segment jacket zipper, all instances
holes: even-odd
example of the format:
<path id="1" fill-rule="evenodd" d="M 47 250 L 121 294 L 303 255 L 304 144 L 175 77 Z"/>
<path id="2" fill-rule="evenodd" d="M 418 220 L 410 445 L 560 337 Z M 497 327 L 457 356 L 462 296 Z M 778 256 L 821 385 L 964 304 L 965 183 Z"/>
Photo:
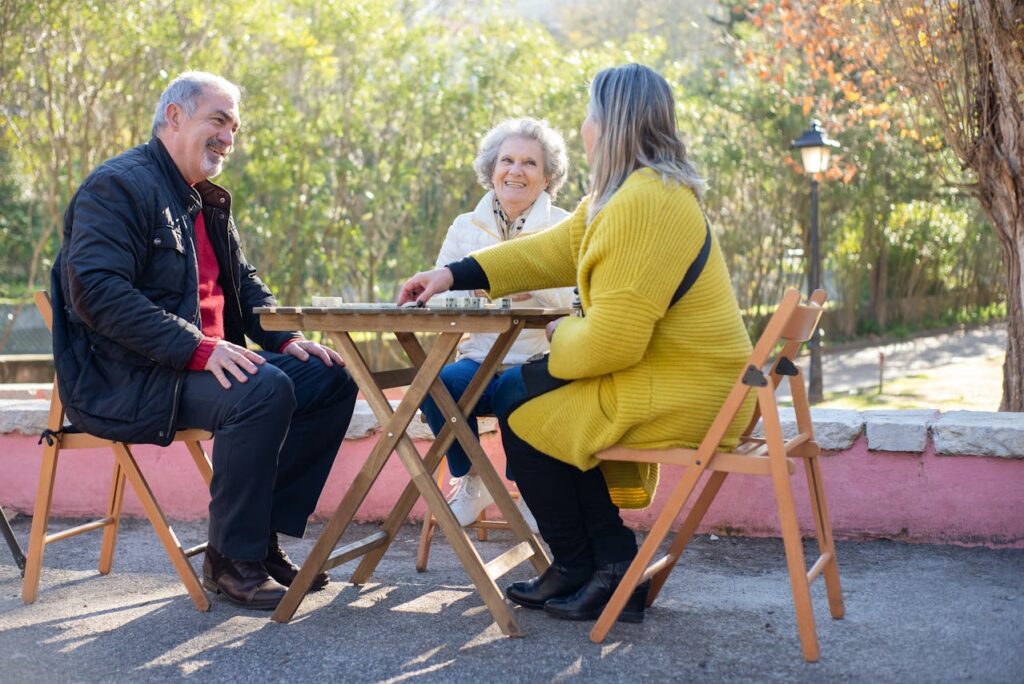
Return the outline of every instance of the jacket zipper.
<path id="1" fill-rule="evenodd" d="M 214 208 L 214 212 L 218 214 L 218 220 L 223 215 L 224 223 L 224 230 L 222 231 L 218 228 L 218 238 L 223 241 L 223 248 L 224 260 L 228 267 L 228 272 L 227 276 L 234 296 L 234 303 L 242 328 L 243 338 L 245 333 L 245 318 L 241 306 L 240 294 L 236 282 L 235 274 L 232 269 L 233 265 L 231 255 L 230 241 L 228 239 L 228 226 L 226 213 L 222 210 Z"/>
<path id="2" fill-rule="evenodd" d="M 180 400 L 180 394 L 181 388 L 184 378 L 184 374 L 178 373 L 175 381 L 174 392 L 173 391 L 174 400 L 172 403 L 172 409 L 170 418 L 165 436 L 169 436 L 174 434 L 174 428 Z"/>

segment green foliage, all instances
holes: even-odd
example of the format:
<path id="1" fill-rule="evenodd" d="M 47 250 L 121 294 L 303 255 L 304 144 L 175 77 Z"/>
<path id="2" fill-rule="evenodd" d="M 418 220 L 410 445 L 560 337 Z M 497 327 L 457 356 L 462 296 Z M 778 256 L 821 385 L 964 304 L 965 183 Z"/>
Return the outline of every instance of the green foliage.
<path id="1" fill-rule="evenodd" d="M 453 217 L 472 208 L 482 192 L 471 169 L 478 142 L 489 128 L 505 117 L 527 115 L 548 119 L 567 138 L 571 170 L 557 204 L 572 209 L 586 191 L 588 173 L 578 132 L 585 110 L 588 80 L 602 67 L 632 60 L 660 68 L 676 90 L 681 135 L 711 187 L 704 201 L 745 310 L 763 311 L 777 302 L 785 286 L 802 286 L 809 217 L 807 181 L 787 148 L 807 124 L 805 113 L 779 90 L 793 84 L 764 78 L 735 57 L 745 45 L 767 40 L 731 6 L 719 12 L 710 0 L 679 10 L 678 2 L 626 3 L 616 0 L 570 4 L 557 11 L 561 30 L 512 15 L 498 3 L 334 0 L 229 0 L 203 4 L 190 0 L 128 0 L 119 3 L 10 0 L 0 5 L 0 250 L 5 255 L 0 280 L 19 281 L 18 292 L 39 286 L 56 251 L 62 212 L 75 188 L 100 161 L 148 138 L 153 105 L 171 77 L 189 68 L 218 72 L 243 86 L 242 130 L 221 182 L 231 190 L 248 255 L 285 303 L 302 303 L 315 294 L 341 294 L 357 300 L 389 300 L 402 278 L 431 264 Z M 833 337 L 884 331 L 891 326 L 987 316 L 1002 294 L 998 250 L 973 201 L 939 181 L 940 159 L 922 159 L 920 147 L 865 126 L 842 131 L 842 166 L 850 177 L 825 180 L 821 187 L 821 237 L 832 304 L 828 324 Z"/>

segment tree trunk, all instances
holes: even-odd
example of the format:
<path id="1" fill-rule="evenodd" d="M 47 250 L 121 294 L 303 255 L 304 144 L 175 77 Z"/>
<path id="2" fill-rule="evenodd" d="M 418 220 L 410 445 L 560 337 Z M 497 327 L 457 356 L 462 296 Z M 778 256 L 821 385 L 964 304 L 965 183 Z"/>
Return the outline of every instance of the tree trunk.
<path id="1" fill-rule="evenodd" d="M 987 69 L 982 70 L 976 101 L 980 127 L 979 136 L 974 149 L 964 162 L 978 174 L 980 202 L 995 227 L 1002 248 L 1006 274 L 1008 336 L 1000 410 L 1024 412 L 1024 276 L 1021 271 L 1024 254 L 1024 117 L 1024 42 L 1020 37 L 1021 24 L 1024 20 L 1024 9 L 1015 0 L 978 0 L 973 4 L 976 11 L 979 53 L 987 57 Z"/>
<path id="2" fill-rule="evenodd" d="M 1000 411 L 1024 411 L 1024 276 L 1022 276 L 1022 255 L 1024 255 L 1024 226 L 1017 224 L 1017 244 L 1009 246 L 1004 245 L 1004 262 L 1006 267 L 1008 282 L 1008 328 L 1006 356 L 1003 368 L 1003 393 L 1000 405 Z"/>

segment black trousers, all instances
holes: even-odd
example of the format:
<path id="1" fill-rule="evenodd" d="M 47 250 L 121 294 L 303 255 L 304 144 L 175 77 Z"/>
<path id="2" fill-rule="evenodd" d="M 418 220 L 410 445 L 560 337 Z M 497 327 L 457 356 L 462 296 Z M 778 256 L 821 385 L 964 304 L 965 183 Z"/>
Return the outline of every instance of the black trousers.
<path id="1" fill-rule="evenodd" d="M 589 572 L 599 565 L 631 560 L 638 552 L 634 533 L 625 526 L 611 498 L 601 470 L 597 468 L 585 471 L 538 451 L 513 432 L 508 423 L 509 414 L 525 401 L 554 387 L 523 381 L 523 373 L 519 367 L 507 370 L 506 374 L 515 374 L 502 384 L 493 402 L 498 419 L 507 460 L 521 495 L 536 519 L 540 533 L 551 549 L 555 563 L 574 571 Z"/>
<path id="2" fill-rule="evenodd" d="M 208 371 L 188 372 L 182 391 L 177 422 L 178 429 L 199 428 L 213 432 L 211 500 L 209 508 L 209 543 L 227 557 L 242 560 L 261 560 L 266 557 L 269 534 L 274 531 L 301 538 L 318 500 L 351 419 L 358 389 L 347 370 L 340 366 L 328 367 L 314 357 L 304 362 L 284 353 L 260 352 L 267 361 L 244 383 L 231 378 L 232 388 L 224 389 Z"/>

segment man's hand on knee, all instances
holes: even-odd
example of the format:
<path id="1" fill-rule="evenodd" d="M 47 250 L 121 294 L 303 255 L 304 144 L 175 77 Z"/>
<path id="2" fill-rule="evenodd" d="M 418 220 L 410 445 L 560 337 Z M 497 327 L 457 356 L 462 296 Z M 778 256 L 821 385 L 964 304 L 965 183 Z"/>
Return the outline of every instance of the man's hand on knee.
<path id="1" fill-rule="evenodd" d="M 286 346 L 281 353 L 289 354 L 302 361 L 307 361 L 311 356 L 315 356 L 321 360 L 326 366 L 332 366 L 336 364 L 340 366 L 345 366 L 344 361 L 338 352 L 330 348 L 308 340 L 300 339 L 296 339 Z"/>
<path id="2" fill-rule="evenodd" d="M 232 386 L 227 374 L 229 374 L 240 382 L 246 382 L 249 375 L 256 373 L 259 365 L 265 364 L 265 360 L 256 353 L 243 347 L 221 339 L 216 344 L 204 368 L 213 374 L 223 388 L 228 389 Z"/>

